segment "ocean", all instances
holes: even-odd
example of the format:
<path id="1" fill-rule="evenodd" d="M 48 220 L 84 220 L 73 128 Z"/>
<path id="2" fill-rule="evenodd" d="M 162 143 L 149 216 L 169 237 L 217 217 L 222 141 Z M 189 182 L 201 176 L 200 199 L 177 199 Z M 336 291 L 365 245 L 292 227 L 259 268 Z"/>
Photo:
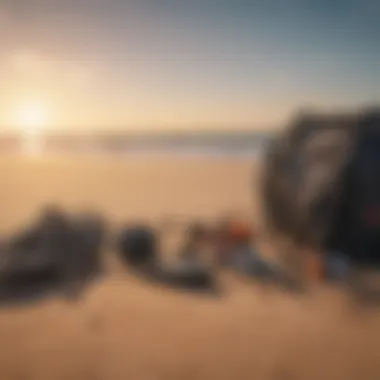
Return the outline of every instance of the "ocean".
<path id="1" fill-rule="evenodd" d="M 66 154 L 95 154 L 137 156 L 164 155 L 204 157 L 204 156 L 217 157 L 231 156 L 236 157 L 255 157 L 263 151 L 270 137 L 268 133 L 246 132 L 227 132 L 225 133 L 188 133 L 176 134 L 162 133 L 158 134 L 112 135 L 51 135 L 22 137 L 18 136 L 3 136 L 0 140 L 0 152 L 13 153 Z"/>

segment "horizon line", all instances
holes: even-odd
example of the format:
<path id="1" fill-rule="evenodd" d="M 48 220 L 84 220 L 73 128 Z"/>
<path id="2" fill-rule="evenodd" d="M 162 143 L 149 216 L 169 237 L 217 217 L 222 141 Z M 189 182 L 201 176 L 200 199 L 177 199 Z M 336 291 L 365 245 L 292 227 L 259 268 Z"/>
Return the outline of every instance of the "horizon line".
<path id="1" fill-rule="evenodd" d="M 0 126 L 0 137 L 22 137 L 25 135 L 34 135 L 44 137 L 76 136 L 79 137 L 105 137 L 118 136 L 122 137 L 135 136 L 144 136 L 177 135 L 181 136 L 192 135 L 222 135 L 245 134 L 263 134 L 272 133 L 278 129 L 278 127 L 272 126 L 262 127 L 260 128 L 247 125 L 236 125 L 237 126 L 228 129 L 222 128 L 207 128 L 183 129 L 173 128 L 157 129 L 158 128 L 147 129 L 149 128 L 121 130 L 117 128 L 111 128 L 104 129 L 100 128 L 92 129 L 83 129 L 77 130 L 70 128 L 44 129 L 33 132 L 25 132 L 20 128 L 12 128 Z"/>

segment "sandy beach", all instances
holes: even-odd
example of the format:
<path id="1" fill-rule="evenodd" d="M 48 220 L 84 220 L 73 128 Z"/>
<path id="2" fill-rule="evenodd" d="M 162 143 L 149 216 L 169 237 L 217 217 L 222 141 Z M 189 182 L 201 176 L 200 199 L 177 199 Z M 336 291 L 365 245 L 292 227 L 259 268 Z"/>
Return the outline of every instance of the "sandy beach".
<path id="1" fill-rule="evenodd" d="M 0 379 L 42 379 L 182 380 L 189 379 L 211 380 L 254 379 L 287 380 L 322 379 L 327 380 L 380 379 L 380 312 L 375 310 L 352 314 L 342 296 L 331 290 L 319 290 L 308 296 L 296 296 L 262 288 L 256 284 L 248 283 L 230 273 L 219 273 L 225 293 L 221 299 L 185 294 L 152 285 L 135 278 L 114 264 L 106 277 L 89 287 L 80 302 L 75 303 L 56 298 L 29 304 L 2 308 L 0 312 Z M 131 218 L 156 219 L 168 215 L 183 215 L 187 217 L 213 218 L 226 212 L 246 210 L 249 215 L 257 213 L 254 186 L 258 171 L 257 165 L 247 159 L 157 158 L 68 157 L 30 158 L 1 157 L 0 193 L 3 204 L 0 219 L 0 231 L 9 232 L 26 222 L 40 206 L 48 202 L 57 202 L 69 209 L 94 208 L 105 214 L 116 224 Z"/>
<path id="2" fill-rule="evenodd" d="M 44 158 L 39 157 L 19 158 L 8 156 L 0 159 L 0 169 L 4 174 L 0 180 L 1 197 L 7 200 L 7 206 L 0 218 L 0 228 L 11 228 L 23 222 L 43 204 L 53 202 L 74 210 L 85 208 L 93 208 L 103 213 L 110 219 L 117 222 L 133 218 L 152 219 L 175 215 L 190 217 L 208 218 L 231 212 L 251 210 L 254 189 L 252 185 L 257 165 L 244 158 L 229 159 L 225 158 L 169 157 L 158 156 L 148 157 L 111 157 L 103 156 L 61 157 L 57 156 Z"/>

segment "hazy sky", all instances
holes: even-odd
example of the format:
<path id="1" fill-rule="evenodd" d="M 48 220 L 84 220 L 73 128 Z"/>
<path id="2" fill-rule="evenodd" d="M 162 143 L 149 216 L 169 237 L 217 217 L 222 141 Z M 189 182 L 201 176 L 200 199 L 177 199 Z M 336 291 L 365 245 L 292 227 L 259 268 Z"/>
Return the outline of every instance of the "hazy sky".
<path id="1" fill-rule="evenodd" d="M 0 0 L 0 124 L 9 125 L 15 122 L 18 113 L 29 102 L 38 102 L 46 108 L 49 127 L 89 128 L 93 126 L 116 128 L 160 128 L 221 127 L 243 124 L 259 127 L 271 126 L 286 120 L 294 109 L 309 104 L 321 107 L 343 107 L 375 102 L 380 99 L 380 5 L 376 0 L 229 0 L 135 0 Z"/>

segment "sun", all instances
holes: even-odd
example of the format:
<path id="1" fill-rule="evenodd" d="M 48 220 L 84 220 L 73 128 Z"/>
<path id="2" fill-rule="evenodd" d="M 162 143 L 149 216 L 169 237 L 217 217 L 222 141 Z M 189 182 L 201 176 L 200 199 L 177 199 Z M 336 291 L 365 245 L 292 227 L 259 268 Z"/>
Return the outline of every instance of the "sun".
<path id="1" fill-rule="evenodd" d="M 39 131 L 44 128 L 47 122 L 48 111 L 46 105 L 41 101 L 30 101 L 19 105 L 15 111 L 15 121 L 17 126 L 23 134 L 28 135 L 38 134 Z"/>
<path id="2" fill-rule="evenodd" d="M 48 110 L 47 106 L 43 101 L 37 100 L 31 100 L 19 104 L 14 108 L 13 119 L 16 127 L 22 138 L 22 147 L 21 145 L 22 152 L 28 155 L 35 155 L 41 153 L 43 149 L 43 131 L 45 128 L 48 121 Z"/>

